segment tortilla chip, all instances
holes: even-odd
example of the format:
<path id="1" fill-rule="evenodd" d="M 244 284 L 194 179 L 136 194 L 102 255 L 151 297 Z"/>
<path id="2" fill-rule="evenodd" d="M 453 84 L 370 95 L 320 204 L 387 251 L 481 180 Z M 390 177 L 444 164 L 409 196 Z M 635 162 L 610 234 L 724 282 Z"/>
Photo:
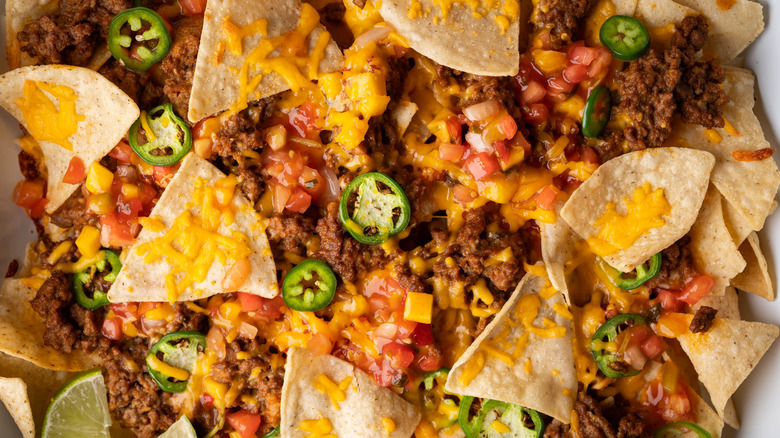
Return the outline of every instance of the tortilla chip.
<path id="1" fill-rule="evenodd" d="M 699 378 L 710 394 L 714 406 L 718 412 L 722 413 L 727 401 L 753 369 L 780 333 L 780 329 L 776 325 L 721 318 L 716 318 L 711 329 L 702 333 L 686 333 L 677 338 L 699 374 Z"/>
<path id="2" fill-rule="evenodd" d="M 414 116 L 418 110 L 418 106 L 414 103 L 408 100 L 400 100 L 390 111 L 390 118 L 394 123 L 398 135 L 403 136 L 410 124 Z"/>
<path id="3" fill-rule="evenodd" d="M 707 139 L 704 127 L 681 124 L 675 127 L 675 133 L 684 139 L 689 147 L 709 152 L 715 156 L 717 161 L 712 174 L 712 181 L 726 199 L 745 219 L 751 230 L 756 231 L 761 229 L 770 210 L 780 182 L 780 173 L 774 160 L 770 158 L 759 161 L 746 162 L 733 159 L 732 152 L 743 150 L 752 151 L 772 147 L 765 139 L 761 125 L 753 112 L 755 79 L 752 72 L 738 68 L 724 67 L 726 78 L 723 87 L 731 102 L 724 108 L 724 117 L 741 136 L 732 135 L 724 129 L 714 129 L 723 140 L 716 144 Z"/>
<path id="4" fill-rule="evenodd" d="M 380 14 L 408 43 L 411 48 L 438 63 L 461 71 L 480 75 L 495 76 L 511 76 L 517 74 L 519 67 L 519 33 L 526 33 L 527 21 L 522 18 L 531 12 L 520 6 L 527 3 L 508 0 L 497 2 L 493 10 L 474 12 L 471 7 L 461 3 L 455 3 L 444 18 L 438 2 L 431 0 L 383 0 L 379 8 Z M 510 24 L 504 33 L 499 26 L 496 20 L 506 19 L 502 12 L 505 2 L 513 2 L 520 11 L 519 18 Z M 409 9 L 420 12 L 413 14 Z"/>
<path id="5" fill-rule="evenodd" d="M 708 40 L 703 48 L 705 55 L 714 55 L 723 65 L 731 62 L 740 54 L 763 32 L 764 26 L 763 8 L 761 4 L 752 0 L 736 0 L 728 7 L 724 9 L 722 0 L 675 0 L 681 4 L 697 10 L 706 18 L 709 26 Z"/>
<path id="6" fill-rule="evenodd" d="M 731 281 L 732 285 L 739 289 L 759 296 L 769 301 L 773 301 L 776 297 L 771 277 L 768 270 L 768 263 L 760 247 L 760 242 L 757 234 L 753 232 L 748 237 L 746 241 L 741 245 L 739 249 L 747 264 L 746 268 Z"/>
<path id="7" fill-rule="evenodd" d="M 569 424 L 578 386 L 572 349 L 572 322 L 552 309 L 554 305 L 565 306 L 562 295 L 556 292 L 551 298 L 544 300 L 533 323 L 534 327 L 543 327 L 542 320 L 547 318 L 566 330 L 563 337 L 542 337 L 528 331 L 517 318 L 516 309 L 522 297 L 540 294 L 546 287 L 546 279 L 529 273 L 521 281 L 516 290 L 493 320 L 453 366 L 445 386 L 446 390 L 454 393 L 498 400 L 519 405 L 541 412 Z M 469 383 L 463 384 L 461 378 L 471 359 L 479 354 L 486 359 L 484 366 Z M 483 344 L 492 350 L 501 350 L 512 362 L 512 366 L 492 354 L 485 354 Z M 519 338 L 528 336 L 528 341 L 520 353 L 516 351 Z M 500 334 L 503 339 L 496 342 Z M 494 341 L 499 345 L 493 346 Z"/>
<path id="8" fill-rule="evenodd" d="M 210 163 L 191 152 L 185 159 L 149 216 L 164 223 L 165 229 L 155 232 L 144 227 L 135 243 L 127 252 L 127 256 L 118 277 L 109 290 L 108 297 L 111 302 L 160 302 L 169 300 L 166 284 L 166 274 L 174 268 L 164 256 L 148 264 L 137 251 L 138 246 L 164 235 L 178 217 L 186 210 L 196 216 L 199 209 L 191 206 L 197 180 L 202 179 L 212 184 L 225 175 Z M 220 225 L 219 234 L 229 237 L 233 231 L 246 235 L 252 253 L 249 257 L 251 272 L 239 289 L 244 292 L 271 298 L 278 295 L 276 270 L 262 221 L 250 204 L 240 193 L 236 192 L 231 204 L 235 213 L 235 220 L 230 226 Z M 231 266 L 215 260 L 209 269 L 205 281 L 194 284 L 178 295 L 177 301 L 188 301 L 207 297 L 223 292 L 221 284 Z"/>
<path id="9" fill-rule="evenodd" d="M 700 299 L 692 308 L 694 312 L 704 305 L 718 310 L 717 317 L 737 320 L 741 319 L 737 292 L 735 288 L 731 286 L 727 286 L 724 291 L 723 295 L 718 296 L 710 293 Z"/>
<path id="10" fill-rule="evenodd" d="M 646 26 L 653 27 L 661 27 L 682 22 L 685 17 L 691 15 L 696 15 L 696 11 L 681 4 L 673 0 L 638 0 L 635 15 L 641 19 Z"/>
<path id="11" fill-rule="evenodd" d="M 62 371 L 55 371 L 39 367 L 25 360 L 13 357 L 0 353 L 0 399 L 3 401 L 25 437 L 35 437 L 36 424 L 39 432 L 42 425 L 46 410 L 52 397 L 65 381 L 69 378 L 70 374 Z"/>
<path id="12" fill-rule="evenodd" d="M 252 51 L 260 46 L 262 41 L 276 37 L 296 28 L 300 20 L 302 4 L 299 0 L 282 1 L 226 0 L 210 0 L 207 4 L 189 104 L 188 119 L 193 122 L 229 109 L 241 96 L 240 72 L 243 65 Z M 240 28 L 262 19 L 267 20 L 267 37 L 256 32 L 242 38 L 242 56 L 237 56 L 226 46 L 226 36 L 222 26 L 227 19 Z M 254 89 L 248 89 L 247 101 L 251 102 L 290 89 L 288 82 L 275 72 L 264 76 Z M 336 43 L 330 39 L 325 50 L 324 56 L 319 64 L 319 73 L 333 72 L 341 68 L 342 55 Z M 323 26 L 318 24 L 308 37 L 308 51 L 312 52 L 320 35 L 324 33 L 329 36 Z M 279 57 L 279 49 L 270 54 L 269 58 Z M 250 72 L 250 77 L 247 83 L 251 83 L 255 73 Z"/>
<path id="13" fill-rule="evenodd" d="M 327 418 L 332 425 L 332 434 L 341 437 L 365 437 L 386 436 L 398 438 L 407 438 L 412 435 L 420 420 L 421 415 L 416 408 L 391 390 L 379 386 L 371 376 L 347 362 L 329 355 L 314 356 L 305 349 L 293 347 L 289 350 L 285 370 L 285 376 L 281 398 L 281 436 L 292 438 L 310 436 L 309 433 L 299 428 L 303 421 Z M 344 399 L 339 401 L 336 392 L 326 390 L 319 382 L 326 378 L 337 385 L 344 385 Z M 395 423 L 395 430 L 388 434 L 382 423 L 386 417 Z"/>
<path id="14" fill-rule="evenodd" d="M 572 304 L 566 279 L 566 262 L 570 261 L 574 258 L 577 247 L 581 240 L 568 225 L 565 220 L 559 218 L 553 223 L 539 222 L 541 238 L 542 257 L 551 283 L 554 288 L 562 293 L 567 303 Z M 563 202 L 558 202 L 555 206 L 556 216 L 560 217 L 560 212 Z"/>
<path id="15" fill-rule="evenodd" d="M 745 269 L 746 263 L 728 231 L 724 220 L 720 193 L 714 187 L 710 186 L 696 221 L 690 231 L 691 243 L 690 248 L 694 263 L 699 270 L 707 274 L 715 280 L 715 283 L 709 295 L 722 295 L 730 280 Z"/>
<path id="16" fill-rule="evenodd" d="M 41 367 L 53 370 L 76 371 L 89 369 L 101 362 L 98 357 L 75 351 L 67 355 L 59 352 L 50 347 L 43 345 L 45 322 L 33 309 L 29 302 L 36 296 L 36 291 L 24 285 L 22 280 L 18 279 L 8 278 L 3 283 L 0 293 L 0 352 L 29 361 Z"/>
<path id="17" fill-rule="evenodd" d="M 746 219 L 735 207 L 722 196 L 721 195 L 724 220 L 731 236 L 736 245 L 739 246 L 743 243 L 749 234 L 753 231 Z"/>
<path id="18" fill-rule="evenodd" d="M 620 271 L 629 272 L 655 254 L 671 245 L 687 233 L 696 219 L 708 186 L 710 173 L 715 162 L 714 157 L 709 153 L 683 148 L 657 148 L 625 154 L 609 161 L 598 168 L 588 180 L 575 190 L 561 211 L 561 215 L 577 234 L 584 239 L 597 235 L 600 229 L 594 223 L 605 213 L 608 203 L 615 203 L 618 214 L 626 214 L 625 198 L 631 199 L 633 190 L 650 183 L 652 190 L 662 189 L 665 198 L 671 207 L 670 213 L 663 216 L 664 225 L 649 230 L 640 236 L 631 246 L 604 257 L 605 261 Z"/>
<path id="19" fill-rule="evenodd" d="M 74 148 L 71 152 L 58 144 L 37 139 L 43 153 L 46 166 L 48 170 L 48 182 L 46 211 L 51 214 L 80 186 L 61 182 L 73 157 L 80 158 L 86 169 L 104 157 L 125 135 L 132 124 L 139 116 L 139 110 L 135 102 L 120 89 L 99 73 L 85 68 L 57 65 L 24 67 L 14 70 L 0 76 L 0 104 L 28 129 L 28 125 L 14 100 L 23 96 L 23 84 L 28 80 L 67 86 L 77 94 L 76 113 L 84 116 L 84 120 L 78 122 L 78 131 L 68 138 Z"/>

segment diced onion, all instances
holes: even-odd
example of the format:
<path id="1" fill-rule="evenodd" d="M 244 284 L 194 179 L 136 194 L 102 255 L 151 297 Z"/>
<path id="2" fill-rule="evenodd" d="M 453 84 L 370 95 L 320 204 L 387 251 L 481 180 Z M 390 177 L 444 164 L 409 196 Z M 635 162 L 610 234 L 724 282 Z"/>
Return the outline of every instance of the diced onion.
<path id="1" fill-rule="evenodd" d="M 369 44 L 380 41 L 387 37 L 391 33 L 392 29 L 388 26 L 383 26 L 379 27 L 375 27 L 365 32 L 356 38 L 354 42 L 352 47 L 357 51 L 358 51 Z"/>
<path id="2" fill-rule="evenodd" d="M 224 335 L 222 331 L 218 326 L 214 325 L 209 331 L 206 338 L 207 349 L 215 353 L 215 354 L 220 361 L 224 360 L 226 356 L 226 343 Z"/>
<path id="3" fill-rule="evenodd" d="M 468 119 L 473 122 L 482 121 L 487 119 L 497 114 L 501 109 L 501 104 L 494 100 L 489 100 L 487 101 L 472 105 L 463 109 L 463 113 L 466 117 Z"/>

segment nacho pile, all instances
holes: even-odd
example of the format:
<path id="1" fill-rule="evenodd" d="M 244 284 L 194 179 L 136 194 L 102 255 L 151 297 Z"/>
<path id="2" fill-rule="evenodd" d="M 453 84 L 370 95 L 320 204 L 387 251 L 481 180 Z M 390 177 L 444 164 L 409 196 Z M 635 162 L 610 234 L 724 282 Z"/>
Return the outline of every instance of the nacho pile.
<path id="1" fill-rule="evenodd" d="M 185 416 L 200 437 L 579 437 L 722 436 L 724 425 L 739 428 L 739 409 L 731 398 L 780 334 L 778 326 L 740 318 L 738 298 L 748 292 L 772 301 L 776 294 L 758 233 L 775 207 L 780 173 L 755 111 L 755 76 L 740 66 L 741 53 L 764 29 L 762 5 L 750 0 L 478 0 L 462 2 L 419 0 L 170 0 L 6 2 L 8 71 L 0 76 L 0 104 L 20 122 L 19 163 L 24 178 L 13 190 L 14 201 L 36 225 L 37 238 L 10 268 L 0 292 L 0 397 L 27 438 L 40 433 L 50 398 L 73 372 L 101 368 L 115 433 L 157 438 Z"/>

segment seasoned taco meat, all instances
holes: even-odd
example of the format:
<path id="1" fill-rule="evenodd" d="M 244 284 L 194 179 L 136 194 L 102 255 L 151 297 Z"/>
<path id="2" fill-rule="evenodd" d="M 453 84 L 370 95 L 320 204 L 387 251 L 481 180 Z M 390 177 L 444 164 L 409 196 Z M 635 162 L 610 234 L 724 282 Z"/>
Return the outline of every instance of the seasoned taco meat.
<path id="1" fill-rule="evenodd" d="M 709 331 L 713 324 L 718 310 L 708 306 L 701 306 L 695 314 L 690 324 L 690 329 L 691 333 L 701 333 Z"/>
<path id="2" fill-rule="evenodd" d="M 38 64 L 65 64 L 81 66 L 87 65 L 100 45 L 104 44 L 108 34 L 108 28 L 114 16 L 123 10 L 133 7 L 133 0 L 61 0 L 59 13 L 55 15 L 46 15 L 26 25 L 17 35 L 22 50 L 38 60 Z"/>
<path id="3" fill-rule="evenodd" d="M 543 32 L 540 36 L 546 48 L 558 50 L 570 42 L 581 39 L 583 19 L 586 15 L 592 2 L 591 0 L 540 0 L 536 8 L 538 12 L 535 24 L 535 32 Z"/>
<path id="4" fill-rule="evenodd" d="M 176 24 L 176 29 L 172 37 L 172 45 L 169 53 L 161 62 L 160 67 L 168 76 L 163 89 L 165 95 L 173 105 L 175 110 L 183 119 L 187 121 L 188 106 L 192 85 L 203 23 L 203 17 L 199 15 L 185 18 Z"/>
<path id="5" fill-rule="evenodd" d="M 127 69 L 118 61 L 112 58 L 108 61 L 100 68 L 99 73 L 115 84 L 138 104 L 141 109 L 150 109 L 160 104 L 162 99 L 163 93 L 162 87 L 155 82 L 148 73 L 142 72 L 137 72 Z"/>

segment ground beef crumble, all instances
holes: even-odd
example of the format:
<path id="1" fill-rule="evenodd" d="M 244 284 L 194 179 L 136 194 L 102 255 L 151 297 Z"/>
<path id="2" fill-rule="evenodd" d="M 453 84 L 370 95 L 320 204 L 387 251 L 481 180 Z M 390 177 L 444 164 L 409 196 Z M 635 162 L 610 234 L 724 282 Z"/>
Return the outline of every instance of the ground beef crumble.
<path id="1" fill-rule="evenodd" d="M 570 42 L 581 39 L 582 30 L 581 24 L 590 7 L 592 0 L 540 0 L 536 8 L 538 14 L 535 25 L 535 29 L 547 49 L 559 50 Z"/>
<path id="2" fill-rule="evenodd" d="M 718 310 L 708 306 L 701 306 L 696 312 L 690 324 L 690 329 L 691 333 L 703 333 L 709 331 L 713 324 Z"/>
<path id="3" fill-rule="evenodd" d="M 163 89 L 165 96 L 169 99 L 177 113 L 185 120 L 187 120 L 188 107 L 203 24 L 203 16 L 191 16 L 176 23 L 176 29 L 172 39 L 172 46 L 167 56 L 162 60 L 160 67 L 168 76 Z"/>

